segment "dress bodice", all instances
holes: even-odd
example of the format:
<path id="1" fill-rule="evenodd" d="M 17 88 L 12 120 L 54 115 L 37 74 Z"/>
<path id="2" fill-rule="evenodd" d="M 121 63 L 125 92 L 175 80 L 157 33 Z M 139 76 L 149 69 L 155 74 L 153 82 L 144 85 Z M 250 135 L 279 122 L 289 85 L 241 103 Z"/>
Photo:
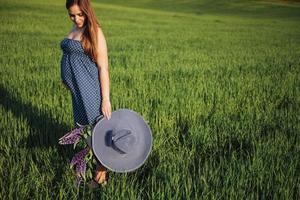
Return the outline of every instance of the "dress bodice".
<path id="1" fill-rule="evenodd" d="M 61 42 L 61 49 L 62 49 L 64 54 L 81 53 L 85 53 L 81 43 L 79 40 L 70 39 L 68 38 L 64 38 Z"/>

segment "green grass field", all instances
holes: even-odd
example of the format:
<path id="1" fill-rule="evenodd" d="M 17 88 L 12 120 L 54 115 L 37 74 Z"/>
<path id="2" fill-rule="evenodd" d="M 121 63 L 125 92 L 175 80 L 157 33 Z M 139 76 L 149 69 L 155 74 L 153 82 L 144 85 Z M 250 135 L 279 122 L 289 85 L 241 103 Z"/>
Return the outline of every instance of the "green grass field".
<path id="1" fill-rule="evenodd" d="M 1 0 L 0 92 L 0 199 L 191 199 L 300 199 L 300 7 L 300 3 L 283 1 L 201 0 L 172 1 L 138 0 L 123 1 L 119 0 L 92 0 L 92 4 L 101 23 L 108 43 L 111 84 L 111 102 L 114 110 L 121 108 L 133 109 L 142 115 L 151 127 L 154 139 L 153 150 L 145 164 L 134 172 L 126 174 L 110 173 L 109 185 L 92 191 L 84 186 L 78 189 L 74 186 L 73 172 L 68 164 L 74 153 L 71 146 L 58 146 L 58 139 L 72 128 L 73 121 L 70 95 L 60 82 L 60 61 L 62 54 L 59 43 L 68 33 L 72 24 L 68 17 L 63 0 L 42 1 L 34 0 L 23 1 L 13 0 Z"/>

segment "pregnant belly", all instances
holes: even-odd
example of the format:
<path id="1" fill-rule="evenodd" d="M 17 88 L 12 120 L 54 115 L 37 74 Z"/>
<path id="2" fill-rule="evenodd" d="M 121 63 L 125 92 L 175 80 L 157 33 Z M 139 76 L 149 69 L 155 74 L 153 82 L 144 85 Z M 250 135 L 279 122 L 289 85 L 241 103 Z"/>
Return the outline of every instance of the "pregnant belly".
<path id="1" fill-rule="evenodd" d="M 72 75 L 71 68 L 70 64 L 68 60 L 68 56 L 66 55 L 64 55 L 61 60 L 61 78 L 63 82 L 64 83 L 68 86 L 70 87 L 71 82 L 72 78 Z"/>

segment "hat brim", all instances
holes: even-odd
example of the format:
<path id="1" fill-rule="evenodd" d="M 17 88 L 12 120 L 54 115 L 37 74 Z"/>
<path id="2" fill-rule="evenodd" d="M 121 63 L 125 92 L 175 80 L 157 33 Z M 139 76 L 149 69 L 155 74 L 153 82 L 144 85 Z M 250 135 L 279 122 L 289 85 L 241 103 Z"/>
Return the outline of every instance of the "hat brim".
<path id="1" fill-rule="evenodd" d="M 131 110 L 125 109 L 120 109 L 113 112 L 110 120 L 103 118 L 97 122 L 93 129 L 92 138 L 92 148 L 95 155 L 101 164 L 107 168 L 112 171 L 119 172 L 129 172 L 134 170 L 140 167 L 146 160 L 151 151 L 152 145 L 152 134 L 150 128 L 141 116 L 135 112 Z M 114 149 L 111 145 L 111 140 L 112 134 L 114 129 L 125 129 L 130 130 L 136 134 L 137 141 L 130 152 L 122 154 Z"/>

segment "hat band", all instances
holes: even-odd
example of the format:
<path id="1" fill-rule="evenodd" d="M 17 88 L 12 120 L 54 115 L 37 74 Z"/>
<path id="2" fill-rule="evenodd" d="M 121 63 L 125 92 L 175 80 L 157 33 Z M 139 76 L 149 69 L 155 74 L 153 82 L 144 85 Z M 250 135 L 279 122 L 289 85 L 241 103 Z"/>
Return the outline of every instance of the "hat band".
<path id="1" fill-rule="evenodd" d="M 125 154 L 131 152 L 133 148 L 136 143 L 136 138 L 132 132 L 130 130 L 126 129 L 120 129 L 122 130 L 114 131 L 113 130 L 112 143 L 112 148 L 123 154 Z"/>

